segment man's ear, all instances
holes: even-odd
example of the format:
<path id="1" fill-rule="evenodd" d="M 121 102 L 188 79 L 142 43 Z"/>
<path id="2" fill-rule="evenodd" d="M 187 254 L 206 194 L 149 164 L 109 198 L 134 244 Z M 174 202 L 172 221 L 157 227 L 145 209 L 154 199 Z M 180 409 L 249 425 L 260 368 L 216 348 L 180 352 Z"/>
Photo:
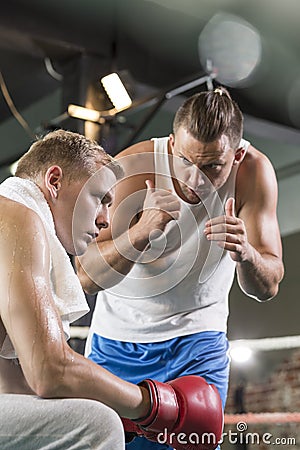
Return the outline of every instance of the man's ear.
<path id="1" fill-rule="evenodd" d="M 175 138 L 174 134 L 171 133 L 169 136 L 169 144 L 171 152 L 172 154 L 173 152 L 175 142 Z"/>
<path id="2" fill-rule="evenodd" d="M 233 164 L 237 164 L 241 162 L 243 159 L 245 155 L 245 149 L 242 147 L 241 147 L 237 149 L 235 153 L 234 158 Z"/>
<path id="3" fill-rule="evenodd" d="M 60 166 L 52 166 L 47 169 L 47 170 L 44 177 L 45 187 L 49 193 L 52 199 L 56 199 L 58 196 L 59 191 L 61 188 L 61 183 L 63 176 L 62 170 Z"/>

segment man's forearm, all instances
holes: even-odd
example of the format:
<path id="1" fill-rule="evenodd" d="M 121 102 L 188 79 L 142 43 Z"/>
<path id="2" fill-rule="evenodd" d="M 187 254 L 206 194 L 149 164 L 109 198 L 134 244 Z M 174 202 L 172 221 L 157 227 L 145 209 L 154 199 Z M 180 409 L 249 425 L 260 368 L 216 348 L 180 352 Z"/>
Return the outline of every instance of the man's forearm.
<path id="1" fill-rule="evenodd" d="M 237 269 L 238 281 L 241 288 L 247 295 L 254 297 L 258 300 L 265 301 L 274 297 L 278 293 L 279 284 L 283 277 L 284 273 L 284 269 L 283 264 L 280 258 L 274 255 L 266 254 L 261 254 L 253 248 L 253 255 L 251 259 L 246 261 L 237 263 Z"/>
<path id="2" fill-rule="evenodd" d="M 90 294 L 94 294 L 100 290 L 109 288 L 117 284 L 129 273 L 133 266 L 149 243 L 148 235 L 143 234 L 138 225 L 134 225 L 132 228 L 115 239 L 109 240 L 102 242 L 94 242 L 90 244 L 85 254 L 77 259 L 80 261 L 76 263 L 78 276 L 85 291 Z"/>

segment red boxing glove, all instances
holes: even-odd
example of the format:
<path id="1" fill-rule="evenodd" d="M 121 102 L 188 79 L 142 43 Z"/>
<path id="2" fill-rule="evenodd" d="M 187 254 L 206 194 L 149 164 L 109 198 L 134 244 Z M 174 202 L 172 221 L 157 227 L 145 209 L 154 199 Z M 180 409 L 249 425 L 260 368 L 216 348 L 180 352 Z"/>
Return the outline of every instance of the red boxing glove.
<path id="1" fill-rule="evenodd" d="M 212 450 L 216 448 L 221 437 L 223 428 L 223 413 L 221 400 L 218 392 L 215 386 L 208 384 L 202 377 L 196 376 L 184 376 L 166 383 L 162 383 L 148 379 L 139 384 L 148 388 L 151 398 L 151 410 L 146 418 L 139 419 L 132 421 L 127 419 L 123 420 L 125 431 L 134 432 L 137 436 L 142 436 L 160 443 L 166 443 L 178 450 Z"/>
<path id="2" fill-rule="evenodd" d="M 168 436 L 168 443 L 177 450 L 211 450 L 216 448 L 222 436 L 224 417 L 221 399 L 217 388 L 213 385 L 209 385 L 202 377 L 196 376 L 185 376 L 169 382 L 176 394 L 179 406 L 179 410 L 178 421 L 174 428 Z"/>
<path id="3" fill-rule="evenodd" d="M 131 442 L 134 436 L 143 436 L 149 440 L 157 442 L 157 434 L 164 430 L 173 429 L 178 417 L 178 405 L 175 392 L 171 386 L 167 383 L 163 383 L 147 379 L 138 384 L 147 388 L 150 395 L 151 405 L 151 409 L 149 413 L 146 417 L 140 419 L 132 420 L 126 418 L 122 418 L 123 425 L 125 433 L 126 442 Z M 146 426 L 151 423 L 151 428 Z"/>

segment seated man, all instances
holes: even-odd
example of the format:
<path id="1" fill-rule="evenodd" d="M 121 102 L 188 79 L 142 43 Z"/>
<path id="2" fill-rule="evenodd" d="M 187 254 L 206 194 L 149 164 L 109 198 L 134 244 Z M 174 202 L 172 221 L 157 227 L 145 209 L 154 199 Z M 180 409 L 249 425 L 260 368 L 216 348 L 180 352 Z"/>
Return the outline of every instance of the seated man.
<path id="1" fill-rule="evenodd" d="M 108 209 L 113 200 L 115 183 L 122 175 L 122 169 L 98 144 L 76 133 L 58 130 L 35 142 L 19 162 L 15 177 L 9 178 L 0 185 L 0 233 L 1 249 L 0 258 L 1 284 L 0 307 L 0 450 L 79 449 L 119 450 L 124 448 L 124 434 L 120 416 L 128 420 L 136 434 L 145 432 L 154 434 L 165 429 L 188 432 L 193 430 L 177 424 L 198 427 L 199 421 L 190 420 L 189 415 L 207 420 L 208 413 L 199 414 L 194 402 L 190 411 L 187 396 L 195 397 L 191 387 L 203 393 L 202 405 L 214 405 L 208 429 L 212 424 L 216 437 L 220 437 L 222 425 L 222 413 L 218 393 L 202 379 L 201 385 L 191 379 L 175 380 L 173 385 L 146 380 L 138 386 L 122 380 L 105 369 L 72 350 L 65 340 L 69 335 L 69 324 L 87 312 L 88 308 L 82 289 L 67 254 L 84 254 L 88 244 L 110 223 Z"/>

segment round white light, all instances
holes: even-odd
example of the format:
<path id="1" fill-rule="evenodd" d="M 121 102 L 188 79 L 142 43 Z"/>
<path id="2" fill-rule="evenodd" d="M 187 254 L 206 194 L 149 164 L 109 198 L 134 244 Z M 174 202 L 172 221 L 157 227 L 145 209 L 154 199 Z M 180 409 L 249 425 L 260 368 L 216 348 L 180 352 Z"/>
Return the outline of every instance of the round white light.
<path id="1" fill-rule="evenodd" d="M 237 346 L 230 349 L 230 356 L 233 362 L 240 363 L 245 363 L 252 359 L 253 354 L 252 350 L 248 347 L 244 346 Z"/>
<path id="2" fill-rule="evenodd" d="M 251 77 L 261 61 L 262 51 L 262 44 L 260 35 L 254 27 L 243 19 L 235 15 L 223 13 L 216 13 L 205 26 L 200 34 L 198 42 L 198 49 L 200 61 L 203 67 L 207 67 L 208 62 L 212 64 L 213 70 L 216 74 L 216 79 L 221 83 L 231 87 L 239 86 L 239 87 L 251 84 Z"/>

